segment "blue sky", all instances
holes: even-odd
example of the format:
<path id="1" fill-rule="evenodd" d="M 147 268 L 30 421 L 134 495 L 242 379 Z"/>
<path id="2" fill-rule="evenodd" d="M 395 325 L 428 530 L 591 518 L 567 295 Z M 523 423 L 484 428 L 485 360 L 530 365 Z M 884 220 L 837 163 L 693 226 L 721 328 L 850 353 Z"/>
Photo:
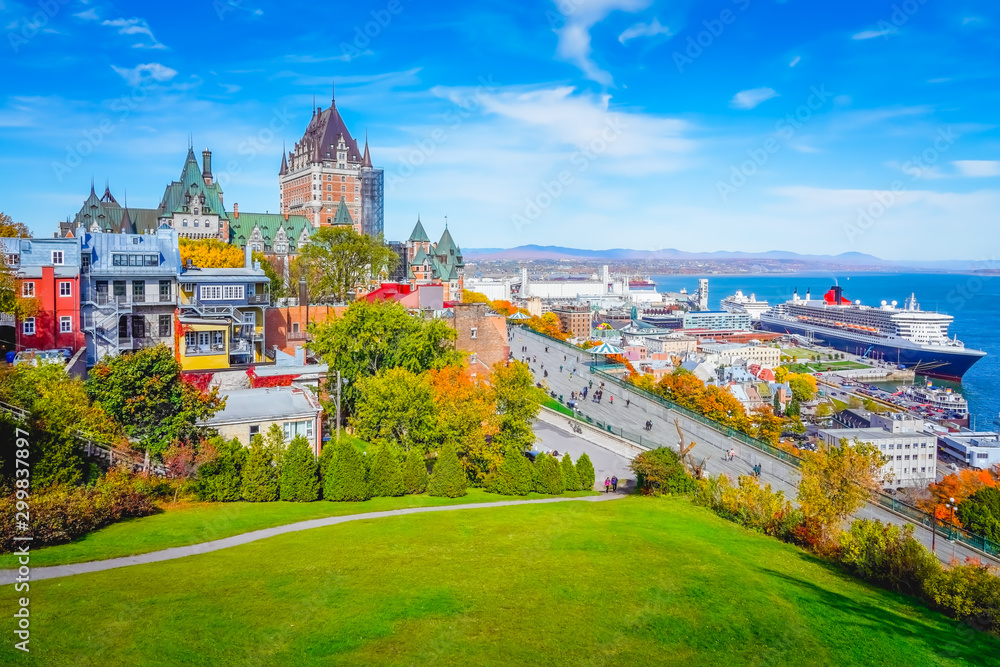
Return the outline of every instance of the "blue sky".
<path id="1" fill-rule="evenodd" d="M 44 236 L 80 207 L 93 178 L 133 206 L 155 207 L 168 181 L 179 176 L 190 133 L 197 151 L 212 148 L 216 175 L 223 179 L 227 209 L 275 211 L 282 141 L 293 144 L 309 120 L 312 100 L 326 108 L 334 79 L 338 107 L 357 138 L 368 132 L 374 161 L 386 170 L 386 235 L 404 239 L 419 212 L 432 236 L 443 227 L 444 215 L 462 247 L 507 247 L 531 243 L 593 248 L 839 252 L 858 251 L 893 259 L 965 259 L 1000 262 L 996 227 L 1000 201 L 999 10 L 994 2 L 743 0 L 660 2 L 653 0 L 577 0 L 467 3 L 391 0 L 357 4 L 210 0 L 164 3 L 0 0 L 0 72 L 0 208 Z"/>

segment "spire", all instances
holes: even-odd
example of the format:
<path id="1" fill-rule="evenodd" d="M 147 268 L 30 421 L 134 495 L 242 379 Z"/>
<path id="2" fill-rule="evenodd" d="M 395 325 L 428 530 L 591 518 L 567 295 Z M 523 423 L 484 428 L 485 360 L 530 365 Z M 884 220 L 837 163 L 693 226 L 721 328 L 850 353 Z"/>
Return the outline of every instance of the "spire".
<path id="1" fill-rule="evenodd" d="M 93 176 L 92 175 L 91 184 L 91 190 L 90 192 L 91 196 L 96 196 L 95 187 L 95 181 Z"/>
<path id="2" fill-rule="evenodd" d="M 331 107 L 335 109 L 335 82 L 331 82 Z"/>
<path id="3" fill-rule="evenodd" d="M 312 115 L 315 116 L 316 114 L 316 98 L 314 93 L 313 97 L 312 106 Z"/>
<path id="4" fill-rule="evenodd" d="M 282 158 L 282 162 L 281 167 L 279 171 L 279 175 L 284 175 L 288 172 L 287 161 L 287 154 L 286 147 L 283 141 Z"/>
<path id="5" fill-rule="evenodd" d="M 362 167 L 366 167 L 371 168 L 372 166 L 369 150 L 368 139 L 366 130 L 365 143 L 362 163 Z"/>

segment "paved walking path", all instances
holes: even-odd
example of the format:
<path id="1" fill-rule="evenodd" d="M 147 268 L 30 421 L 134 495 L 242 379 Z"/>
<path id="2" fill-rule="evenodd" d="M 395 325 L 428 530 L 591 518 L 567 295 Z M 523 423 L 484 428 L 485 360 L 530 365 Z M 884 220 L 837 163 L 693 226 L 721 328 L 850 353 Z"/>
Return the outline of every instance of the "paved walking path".
<path id="1" fill-rule="evenodd" d="M 207 553 L 249 543 L 279 535 L 355 521 L 430 512 L 435 512 L 577 501 L 600 502 L 625 497 L 620 493 L 594 496 L 489 502 L 401 509 L 378 512 L 372 512 L 308 520 L 246 533 L 199 544 L 171 548 L 139 555 L 66 565 L 34 568 L 30 570 L 30 580 L 34 581 L 102 571 L 135 565 L 153 563 Z M 14 584 L 18 575 L 17 570 L 0 570 L 0 585 Z"/>

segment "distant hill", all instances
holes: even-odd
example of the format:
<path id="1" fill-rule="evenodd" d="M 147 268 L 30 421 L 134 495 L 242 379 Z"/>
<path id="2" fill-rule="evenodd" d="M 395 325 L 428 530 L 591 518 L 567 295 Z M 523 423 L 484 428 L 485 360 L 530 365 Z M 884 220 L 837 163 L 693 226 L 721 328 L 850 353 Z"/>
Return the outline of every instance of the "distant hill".
<path id="1" fill-rule="evenodd" d="M 868 268 L 876 267 L 890 269 L 915 268 L 946 270 L 968 270 L 976 268 L 975 263 L 966 260 L 916 261 L 901 261 L 885 260 L 869 254 L 858 252 L 847 252 L 836 255 L 816 255 L 777 250 L 757 253 L 735 251 L 689 252 L 676 249 L 648 250 L 620 249 L 592 250 L 554 246 L 524 245 L 513 248 L 466 248 L 463 253 L 467 259 L 480 260 L 586 260 L 633 261 L 695 261 L 699 260 L 712 261 L 768 260 L 791 261 L 808 264 L 836 265 L 845 267 Z"/>

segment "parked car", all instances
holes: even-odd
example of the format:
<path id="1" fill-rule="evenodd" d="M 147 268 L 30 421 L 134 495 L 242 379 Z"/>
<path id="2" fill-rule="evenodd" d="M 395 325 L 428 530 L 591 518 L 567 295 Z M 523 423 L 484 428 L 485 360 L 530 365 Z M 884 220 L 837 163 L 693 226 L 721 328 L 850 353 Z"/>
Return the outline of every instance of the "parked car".
<path id="1" fill-rule="evenodd" d="M 13 361 L 13 366 L 24 365 L 38 366 L 44 364 L 64 365 L 67 359 L 62 350 L 24 350 L 16 354 Z"/>

